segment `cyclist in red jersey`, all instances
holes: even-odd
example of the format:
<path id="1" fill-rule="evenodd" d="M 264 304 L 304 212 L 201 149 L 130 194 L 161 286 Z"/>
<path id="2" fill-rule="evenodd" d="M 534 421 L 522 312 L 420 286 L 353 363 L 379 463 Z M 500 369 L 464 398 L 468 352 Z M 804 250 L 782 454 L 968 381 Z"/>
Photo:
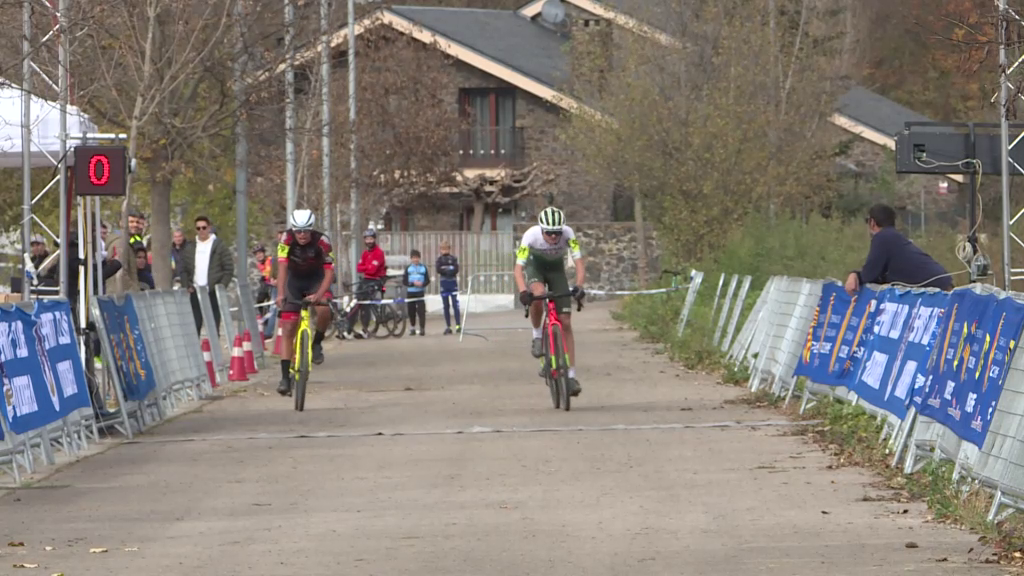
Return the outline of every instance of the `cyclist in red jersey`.
<path id="1" fill-rule="evenodd" d="M 290 218 L 291 228 L 283 234 L 277 249 L 278 266 L 277 293 L 276 302 L 282 324 L 281 372 L 282 378 L 277 390 L 280 395 L 288 395 L 291 389 L 290 364 L 294 349 L 294 341 L 300 306 L 286 301 L 304 299 L 314 301 L 331 299 L 330 287 L 333 277 L 333 248 L 325 235 L 313 229 L 314 217 L 310 210 L 300 209 L 293 212 Z M 324 360 L 322 342 L 331 319 L 331 312 L 329 306 L 315 306 L 314 310 L 315 320 L 315 330 L 312 346 L 312 364 L 321 364 Z"/>

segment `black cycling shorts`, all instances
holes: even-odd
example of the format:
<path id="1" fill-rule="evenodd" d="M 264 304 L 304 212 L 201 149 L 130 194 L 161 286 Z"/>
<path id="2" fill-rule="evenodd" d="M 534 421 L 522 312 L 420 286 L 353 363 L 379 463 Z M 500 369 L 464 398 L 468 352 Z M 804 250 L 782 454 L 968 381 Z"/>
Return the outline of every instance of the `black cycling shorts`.
<path id="1" fill-rule="evenodd" d="M 307 297 L 316 293 L 324 279 L 325 273 L 321 270 L 319 274 L 305 276 L 289 275 L 286 282 L 286 300 L 281 311 L 282 315 L 287 313 L 290 316 L 297 314 L 301 309 L 300 305 L 287 301 L 290 300 L 302 300 Z M 329 290 L 324 294 L 324 299 L 329 299 L 334 298 Z"/>

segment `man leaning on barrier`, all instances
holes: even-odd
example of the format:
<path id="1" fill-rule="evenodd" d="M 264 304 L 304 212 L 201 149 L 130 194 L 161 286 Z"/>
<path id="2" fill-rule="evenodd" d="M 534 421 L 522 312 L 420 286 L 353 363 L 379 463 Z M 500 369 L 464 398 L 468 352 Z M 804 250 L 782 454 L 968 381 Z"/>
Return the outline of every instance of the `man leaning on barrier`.
<path id="1" fill-rule="evenodd" d="M 898 231 L 895 227 L 896 213 L 892 207 L 879 203 L 871 207 L 865 220 L 871 236 L 871 242 L 869 252 L 863 267 L 850 273 L 845 281 L 845 289 L 851 296 L 865 284 L 896 284 L 913 287 L 937 288 L 948 291 L 953 288 L 952 278 L 945 268 Z"/>

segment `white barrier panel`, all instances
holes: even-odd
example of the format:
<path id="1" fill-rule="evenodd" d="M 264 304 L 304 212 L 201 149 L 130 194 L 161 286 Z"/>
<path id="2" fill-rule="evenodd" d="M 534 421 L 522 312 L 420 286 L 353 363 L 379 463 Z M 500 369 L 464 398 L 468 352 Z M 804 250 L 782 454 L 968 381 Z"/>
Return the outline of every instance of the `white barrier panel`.
<path id="1" fill-rule="evenodd" d="M 902 463 L 904 473 L 911 473 L 931 459 L 945 459 L 955 462 L 954 478 L 967 475 L 996 494 L 988 519 L 998 519 L 1003 506 L 1024 510 L 1024 355 L 1014 354 L 982 448 L 962 440 L 948 428 L 932 419 L 920 416 L 912 407 L 902 420 L 890 413 L 868 404 L 845 388 L 820 385 L 805 380 L 801 413 L 817 399 L 825 398 L 856 403 L 885 422 L 880 443 L 888 436 L 894 467 Z M 776 276 L 769 279 L 727 355 L 729 362 L 750 368 L 750 390 L 767 387 L 773 394 L 791 396 L 797 384 L 793 376 L 818 306 L 824 280 Z M 1007 294 L 991 287 L 975 285 L 965 289 L 981 293 L 990 293 L 1024 302 L 1024 295 L 1016 293 Z"/>

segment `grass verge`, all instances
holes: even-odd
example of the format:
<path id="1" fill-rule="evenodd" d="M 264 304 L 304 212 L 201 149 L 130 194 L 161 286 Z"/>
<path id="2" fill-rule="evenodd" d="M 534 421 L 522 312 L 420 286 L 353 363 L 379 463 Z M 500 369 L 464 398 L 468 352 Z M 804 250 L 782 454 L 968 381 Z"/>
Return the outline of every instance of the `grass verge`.
<path id="1" fill-rule="evenodd" d="M 808 224 L 784 221 L 765 234 L 736 237 L 714 258 L 691 266 L 705 272 L 704 282 L 689 313 L 684 333 L 677 336 L 677 326 L 686 291 L 664 295 L 631 297 L 613 316 L 637 330 L 642 340 L 663 344 L 669 357 L 691 369 L 719 373 L 724 384 L 745 385 L 750 378 L 744 369 L 726 363 L 722 349 L 711 342 L 718 326 L 728 281 L 716 302 L 715 295 L 721 272 L 750 274 L 753 280 L 735 331 L 739 331 L 770 274 L 818 278 L 839 276 L 858 265 L 867 247 L 863 231 L 827 221 L 813 221 Z M 777 410 L 794 419 L 821 421 L 794 429 L 793 434 L 805 435 L 833 457 L 832 467 L 859 466 L 870 470 L 878 476 L 878 486 L 890 491 L 886 498 L 896 502 L 924 501 L 930 509 L 932 521 L 957 526 L 979 534 L 979 545 L 971 550 L 981 562 L 1024 567 L 1024 513 L 1018 513 L 994 524 L 986 519 L 993 495 L 966 479 L 953 480 L 953 462 L 931 460 L 919 471 L 908 477 L 890 466 L 892 457 L 881 437 L 884 425 L 860 407 L 826 399 L 812 406 L 802 415 L 797 414 L 798 401 L 784 410 L 781 399 L 764 390 L 737 398 L 736 402 Z M 953 245 L 948 238 L 916 239 L 917 243 L 936 256 L 950 270 L 956 270 L 956 263 L 945 261 L 943 248 Z"/>

